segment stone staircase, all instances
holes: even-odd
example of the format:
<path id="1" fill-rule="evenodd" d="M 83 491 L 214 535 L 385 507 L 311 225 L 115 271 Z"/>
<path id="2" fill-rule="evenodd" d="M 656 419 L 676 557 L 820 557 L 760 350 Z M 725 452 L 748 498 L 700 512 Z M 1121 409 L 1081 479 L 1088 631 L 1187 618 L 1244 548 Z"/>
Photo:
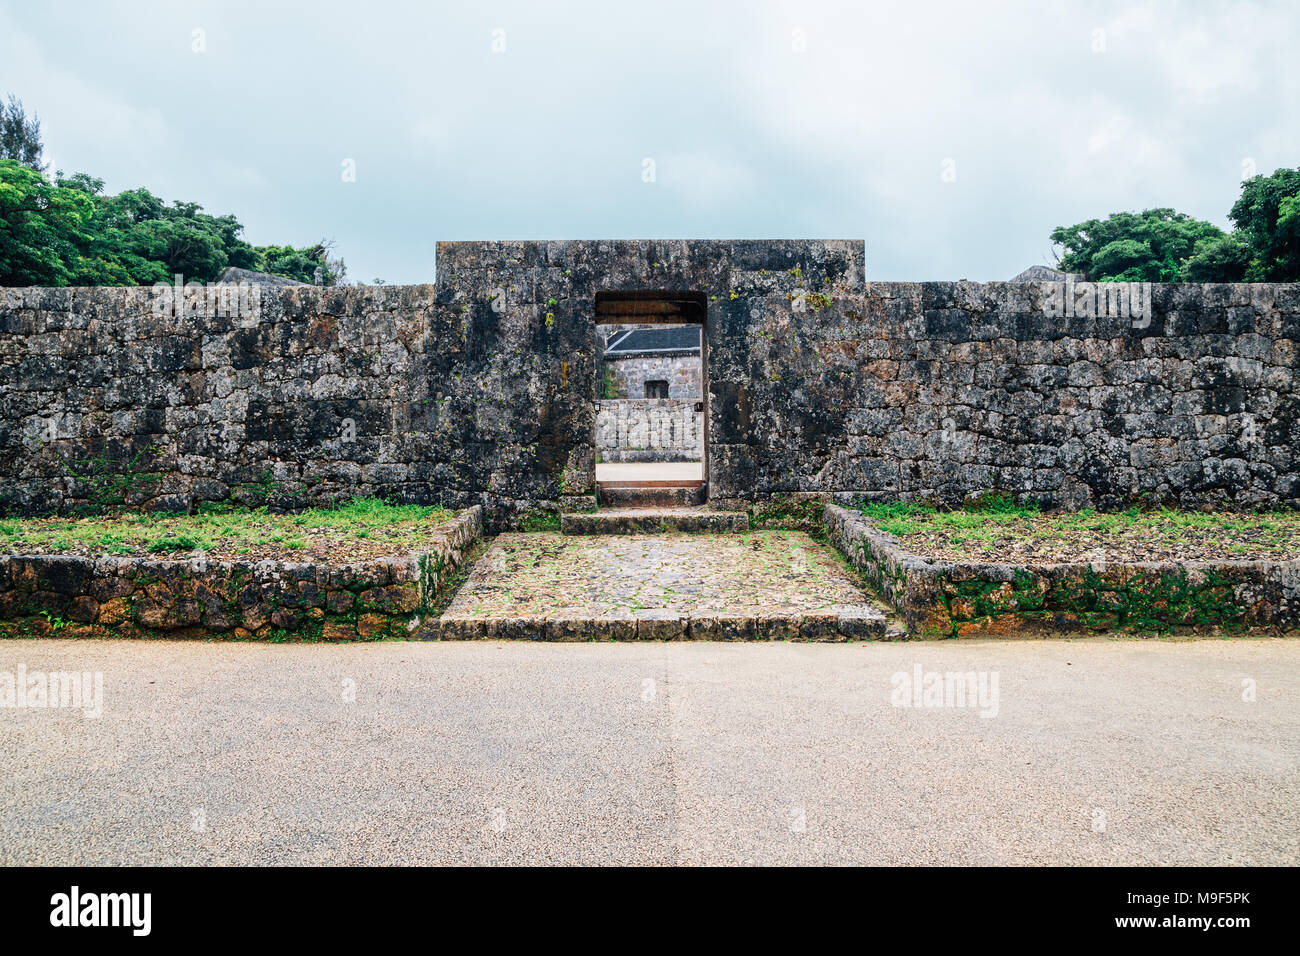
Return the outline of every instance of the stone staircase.
<path id="1" fill-rule="evenodd" d="M 702 482 L 675 482 L 671 481 L 641 482 L 607 481 L 598 483 L 598 500 L 601 508 L 684 508 L 702 505 L 707 501 L 707 486 Z"/>
<path id="2" fill-rule="evenodd" d="M 561 515 L 561 532 L 569 535 L 648 534 L 677 532 L 729 533 L 749 530 L 749 516 L 743 512 L 717 511 L 707 508 L 707 482 L 696 479 L 673 479 L 643 480 L 597 480 L 599 511 L 565 513 Z"/>
<path id="3" fill-rule="evenodd" d="M 826 546 L 799 532 L 758 530 L 751 535 L 691 534 L 619 533 L 583 535 L 572 530 L 576 523 L 622 521 L 625 528 L 637 519 L 628 511 L 568 515 L 570 536 L 530 532 L 505 533 L 494 539 L 427 636 L 447 640 L 635 641 L 794 641 L 825 642 L 902 639 L 906 634 L 890 612 L 865 591 Z M 681 520 L 729 520 L 730 515 L 701 508 L 671 512 Z"/>
<path id="4" fill-rule="evenodd" d="M 747 531 L 749 527 L 749 515 L 743 512 L 716 511 L 702 506 L 688 507 L 637 507 L 606 509 L 593 512 L 565 513 L 561 515 L 561 533 L 571 535 L 654 534 L 676 532 L 726 533 Z"/>

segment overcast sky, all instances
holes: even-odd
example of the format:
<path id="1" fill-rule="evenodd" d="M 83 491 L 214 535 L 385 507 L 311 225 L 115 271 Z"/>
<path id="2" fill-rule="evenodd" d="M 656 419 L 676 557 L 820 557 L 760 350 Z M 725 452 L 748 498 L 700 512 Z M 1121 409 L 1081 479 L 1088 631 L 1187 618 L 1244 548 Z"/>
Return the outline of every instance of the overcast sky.
<path id="1" fill-rule="evenodd" d="M 111 192 L 143 185 L 166 199 L 197 201 L 213 214 L 235 213 L 255 244 L 334 241 L 354 281 L 431 282 L 436 240 L 548 238 L 846 238 L 866 241 L 869 279 L 1002 279 L 1050 258 L 1051 228 L 1119 210 L 1169 206 L 1223 225 L 1245 170 L 1300 166 L 1300 5 L 1296 2 L 1010 3 L 979 3 L 657 2 L 313 2 L 294 7 L 251 2 L 0 2 L 0 92 L 11 91 L 40 116 L 48 157 L 58 168 L 101 176 Z"/>

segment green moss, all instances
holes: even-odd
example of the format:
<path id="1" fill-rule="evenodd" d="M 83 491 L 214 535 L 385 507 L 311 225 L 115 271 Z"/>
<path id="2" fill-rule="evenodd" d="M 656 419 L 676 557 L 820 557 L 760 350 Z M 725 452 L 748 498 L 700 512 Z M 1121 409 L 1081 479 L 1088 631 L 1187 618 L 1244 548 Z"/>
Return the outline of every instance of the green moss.
<path id="1" fill-rule="evenodd" d="M 612 368 L 606 364 L 602 364 L 601 379 L 599 389 L 600 395 L 603 399 L 610 400 L 619 398 L 619 390 L 616 377 Z"/>
<path id="2" fill-rule="evenodd" d="M 558 532 L 560 528 L 560 515 L 557 511 L 539 508 L 534 508 L 525 512 L 519 519 L 517 523 L 518 530 L 525 532 Z"/>
<path id="3" fill-rule="evenodd" d="M 1043 513 L 1035 501 L 1017 502 L 1010 494 L 979 495 L 962 508 L 944 511 L 923 503 L 873 503 L 860 506 L 860 512 L 884 532 L 903 538 L 913 534 L 927 534 L 951 549 L 977 558 L 998 560 L 1000 543 L 1010 538 L 1033 539 L 1043 552 L 1054 547 L 1076 554 L 1081 540 L 1104 552 L 1108 538 L 1132 544 L 1147 542 L 1156 546 L 1179 547 L 1185 551 L 1211 541 L 1220 550 L 1247 558 L 1252 554 L 1294 553 L 1300 549 L 1300 513 L 1292 510 L 1251 513 L 1129 509 L 1117 512 L 1099 512 L 1089 509 L 1065 513 Z"/>
<path id="4" fill-rule="evenodd" d="M 954 637 L 964 625 L 977 624 L 1010 615 L 1030 623 L 1051 623 L 1062 617 L 1073 620 L 1086 629 L 1161 633 L 1177 628 L 1213 628 L 1230 631 L 1242 628 L 1248 609 L 1236 602 L 1233 582 L 1219 574 L 1207 571 L 1199 582 L 1193 582 L 1185 570 L 1140 573 L 1123 580 L 1108 579 L 1089 567 L 1078 577 L 1050 583 L 1021 570 L 1012 582 L 979 580 L 955 582 L 947 579 L 941 581 L 940 595 Z"/>
<path id="5" fill-rule="evenodd" d="M 149 445 L 127 460 L 116 460 L 109 457 L 107 450 L 92 458 L 78 460 L 61 457 L 68 473 L 84 485 L 88 503 L 79 509 L 80 513 L 89 515 L 100 514 L 107 509 L 123 505 L 129 496 L 150 497 L 161 484 L 162 476 L 156 473 L 139 470 L 138 465 L 147 457 L 159 451 L 157 445 Z"/>
<path id="6" fill-rule="evenodd" d="M 446 561 L 442 555 L 434 553 L 424 553 L 418 559 L 421 599 L 419 611 L 423 614 L 428 613 L 436 602 L 437 595 L 442 583 L 443 573 L 446 567 Z"/>
<path id="7" fill-rule="evenodd" d="M 814 532 L 820 532 L 825 505 L 821 500 L 810 498 L 797 498 L 778 493 L 754 505 L 751 514 L 751 527 L 758 529 L 766 528 L 800 530 Z"/>

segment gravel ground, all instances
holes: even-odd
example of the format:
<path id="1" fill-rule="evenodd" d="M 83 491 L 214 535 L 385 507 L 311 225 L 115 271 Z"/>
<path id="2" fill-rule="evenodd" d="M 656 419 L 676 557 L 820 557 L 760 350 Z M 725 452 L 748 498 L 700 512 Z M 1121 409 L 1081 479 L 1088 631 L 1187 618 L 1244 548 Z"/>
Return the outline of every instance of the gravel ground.
<path id="1" fill-rule="evenodd" d="M 853 644 L 442 644 L 314 645 L 36 640 L 0 642 L 0 672 L 74 670 L 103 672 L 103 714 L 97 719 L 66 709 L 0 710 L 0 864 L 425 863 L 1300 864 L 1300 644 L 1274 639 L 1190 642 L 1090 641 Z M 896 676 L 916 669 L 997 674 L 997 716 L 981 717 L 979 709 L 892 706 Z M 1253 681 L 1254 701 L 1243 700 L 1243 681 Z"/>

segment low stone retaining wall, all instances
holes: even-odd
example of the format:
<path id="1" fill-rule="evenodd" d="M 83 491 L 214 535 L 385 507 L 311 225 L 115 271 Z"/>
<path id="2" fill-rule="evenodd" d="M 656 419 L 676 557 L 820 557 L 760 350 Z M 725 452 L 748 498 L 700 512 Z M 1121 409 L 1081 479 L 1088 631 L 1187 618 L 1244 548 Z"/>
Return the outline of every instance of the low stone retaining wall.
<path id="1" fill-rule="evenodd" d="M 597 411 L 597 450 L 602 460 L 608 462 L 701 461 L 703 447 L 703 414 L 696 410 L 696 400 L 672 399 L 629 399 L 625 400 L 600 400 Z"/>
<path id="2" fill-rule="evenodd" d="M 1300 627 L 1300 561 L 1241 561 L 1015 565 L 933 561 L 906 553 L 895 537 L 881 531 L 859 513 L 829 504 L 824 511 L 824 524 L 830 539 L 897 610 L 912 637 L 992 635 L 1017 632 L 1130 630 L 1143 632 L 1193 628 L 1293 630 Z"/>
<path id="3" fill-rule="evenodd" d="M 430 613 L 443 585 L 470 545 L 483 534 L 483 508 L 478 506 L 460 512 L 423 551 L 357 563 L 241 562 L 106 556 L 94 558 L 62 555 L 0 555 L 0 636 L 121 637 L 366 640 L 419 635 L 437 620 Z"/>

